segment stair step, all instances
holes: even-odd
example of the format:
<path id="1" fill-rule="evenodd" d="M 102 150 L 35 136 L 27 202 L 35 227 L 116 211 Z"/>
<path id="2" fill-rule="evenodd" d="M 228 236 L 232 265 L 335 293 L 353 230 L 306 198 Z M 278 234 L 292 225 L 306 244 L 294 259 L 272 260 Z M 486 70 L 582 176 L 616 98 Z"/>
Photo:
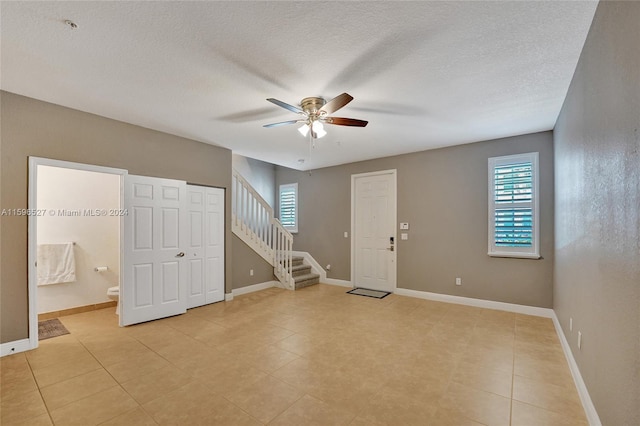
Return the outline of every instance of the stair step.
<path id="1" fill-rule="evenodd" d="M 303 265 L 297 265 L 292 267 L 291 269 L 292 275 L 293 277 L 305 275 L 310 273 L 311 271 L 311 266 L 302 264 Z"/>
<path id="2" fill-rule="evenodd" d="M 291 259 L 291 263 L 293 267 L 298 266 L 303 264 L 304 258 L 302 257 L 297 256 L 293 256 Z M 286 266 L 286 264 L 289 262 L 285 261 L 282 261 L 281 263 Z"/>
<path id="3" fill-rule="evenodd" d="M 295 290 L 302 288 L 310 286 L 319 283 L 319 274 L 310 273 L 294 277 L 295 285 Z"/>

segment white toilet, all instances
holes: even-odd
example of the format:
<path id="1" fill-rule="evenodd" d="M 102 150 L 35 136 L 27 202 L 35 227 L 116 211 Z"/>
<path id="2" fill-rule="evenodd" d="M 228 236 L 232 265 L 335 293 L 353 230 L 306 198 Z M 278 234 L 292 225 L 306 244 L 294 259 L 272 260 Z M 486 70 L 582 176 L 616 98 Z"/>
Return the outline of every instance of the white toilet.
<path id="1" fill-rule="evenodd" d="M 119 286 L 116 286 L 108 288 L 107 295 L 109 299 L 117 301 L 116 314 L 118 315 L 120 314 L 119 293 Z"/>

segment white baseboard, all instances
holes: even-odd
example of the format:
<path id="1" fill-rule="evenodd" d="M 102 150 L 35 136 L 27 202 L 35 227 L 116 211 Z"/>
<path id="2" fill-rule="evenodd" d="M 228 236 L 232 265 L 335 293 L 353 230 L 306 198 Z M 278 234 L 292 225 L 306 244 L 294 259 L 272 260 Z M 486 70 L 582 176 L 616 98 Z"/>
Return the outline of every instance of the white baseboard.
<path id="1" fill-rule="evenodd" d="M 235 298 L 234 297 L 233 293 L 225 293 L 225 302 L 230 301 L 231 301 Z"/>
<path id="2" fill-rule="evenodd" d="M 400 288 L 396 288 L 394 294 L 442 302 L 458 304 L 517 313 L 548 318 L 552 318 L 554 314 L 553 310 L 548 308 L 544 308 L 515 304 L 479 299 L 450 295 L 428 292 Z"/>
<path id="3" fill-rule="evenodd" d="M 0 358 L 5 356 L 27 351 L 28 350 L 35 349 L 31 347 L 31 343 L 29 339 L 24 339 L 5 343 L 0 344 Z"/>
<path id="4" fill-rule="evenodd" d="M 247 286 L 232 290 L 231 297 L 232 301 L 233 297 L 258 291 L 270 288 L 276 286 L 276 281 L 270 281 Z"/>
<path id="5" fill-rule="evenodd" d="M 553 311 L 552 319 L 568 364 L 581 401 L 590 426 L 602 426 L 602 425 L 594 405 L 591 399 L 574 357 L 563 330 L 555 313 Z"/>
<path id="6" fill-rule="evenodd" d="M 321 277 L 320 281 L 321 283 L 350 288 L 353 288 L 353 285 L 351 281 L 337 279 L 327 278 L 322 279 Z"/>

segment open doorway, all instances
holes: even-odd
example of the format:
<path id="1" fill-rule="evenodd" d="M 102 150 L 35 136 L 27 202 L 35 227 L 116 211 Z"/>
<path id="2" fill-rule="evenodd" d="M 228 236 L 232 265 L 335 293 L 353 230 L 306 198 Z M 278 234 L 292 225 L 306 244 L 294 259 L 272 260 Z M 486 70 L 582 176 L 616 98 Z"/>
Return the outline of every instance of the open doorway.
<path id="1" fill-rule="evenodd" d="M 30 345 L 37 348 L 38 332 L 38 318 L 45 319 L 112 305 L 116 301 L 108 296 L 109 289 L 120 289 L 122 260 L 121 249 L 123 217 L 123 182 L 126 171 L 122 170 L 62 161 L 30 157 L 29 208 L 32 213 L 29 219 L 29 275 Z"/>

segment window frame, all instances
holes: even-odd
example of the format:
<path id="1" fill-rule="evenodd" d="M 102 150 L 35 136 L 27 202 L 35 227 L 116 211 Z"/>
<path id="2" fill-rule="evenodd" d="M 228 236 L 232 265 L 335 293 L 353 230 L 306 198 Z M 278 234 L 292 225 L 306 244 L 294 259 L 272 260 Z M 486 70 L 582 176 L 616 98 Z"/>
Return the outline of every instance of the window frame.
<path id="1" fill-rule="evenodd" d="M 492 257 L 500 257 L 534 259 L 540 259 L 539 240 L 539 157 L 539 152 L 526 153 L 513 155 L 494 157 L 488 158 L 488 255 Z M 532 243 L 530 247 L 501 247 L 495 245 L 495 212 L 505 205 L 495 204 L 495 168 L 498 167 L 513 164 L 522 163 L 524 162 L 531 162 L 532 166 L 532 200 L 525 202 L 516 202 L 508 205 L 515 208 L 522 207 L 531 208 L 532 212 Z"/>
<path id="2" fill-rule="evenodd" d="M 278 194 L 278 212 L 279 218 L 283 227 L 292 233 L 298 233 L 299 217 L 299 201 L 298 182 L 294 183 L 283 184 L 279 185 Z M 283 189 L 288 189 L 293 187 L 294 193 L 294 225 L 292 226 L 283 224 L 281 219 L 282 215 L 282 197 Z"/>

